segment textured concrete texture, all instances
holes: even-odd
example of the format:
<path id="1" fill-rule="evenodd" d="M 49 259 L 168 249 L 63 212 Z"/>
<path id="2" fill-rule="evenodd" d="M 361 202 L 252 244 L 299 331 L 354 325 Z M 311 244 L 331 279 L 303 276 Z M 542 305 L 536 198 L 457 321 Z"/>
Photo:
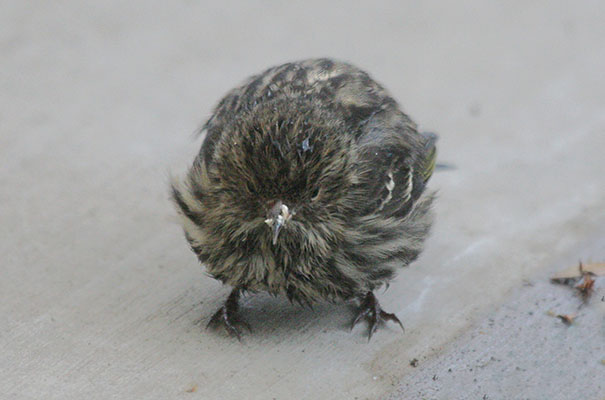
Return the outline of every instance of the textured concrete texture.
<path id="1" fill-rule="evenodd" d="M 378 398 L 605 399 L 605 316 L 602 281 L 590 301 L 581 307 L 571 288 L 548 284 L 549 274 L 581 259 L 605 259 L 605 46 L 605 4 L 598 2 L 543 1 L 525 2 L 324 2 L 202 2 L 184 1 L 78 2 L 4 1 L 0 15 L 0 394 L 6 399 L 373 399 Z M 262 294 L 243 299 L 244 315 L 255 331 L 240 343 L 202 329 L 229 291 L 206 276 L 187 246 L 168 198 L 168 174 L 183 172 L 200 146 L 191 134 L 223 93 L 246 76 L 276 63 L 315 56 L 331 56 L 358 64 L 386 86 L 422 128 L 440 132 L 440 159 L 458 168 L 438 173 L 430 184 L 439 191 L 436 225 L 425 254 L 378 296 L 386 310 L 397 313 L 407 327 L 403 335 L 394 326 L 379 331 L 368 345 L 363 329 L 347 330 L 354 311 L 350 305 L 323 305 L 308 311 Z M 547 312 L 579 314 L 570 327 Z"/>
<path id="2" fill-rule="evenodd" d="M 406 399 L 605 399 L 605 278 L 596 279 L 592 295 L 585 299 L 571 285 L 551 285 L 547 274 L 541 273 L 513 289 L 504 303 L 486 315 L 436 355 L 423 354 L 416 358 L 415 369 L 404 377 L 395 392 L 385 398 L 389 400 Z M 576 249 L 562 259 L 573 263 L 578 254 L 603 254 L 605 250 L 605 229 L 589 245 Z M 563 323 L 558 315 L 572 318 L 571 324 Z"/>

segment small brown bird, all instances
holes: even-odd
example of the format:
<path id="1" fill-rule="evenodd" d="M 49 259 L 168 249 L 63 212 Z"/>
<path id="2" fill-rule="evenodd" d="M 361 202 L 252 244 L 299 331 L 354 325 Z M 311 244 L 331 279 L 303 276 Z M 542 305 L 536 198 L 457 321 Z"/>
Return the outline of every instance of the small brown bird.
<path id="1" fill-rule="evenodd" d="M 369 339 L 381 322 L 391 320 L 404 327 L 396 316 L 381 309 L 373 291 L 390 281 L 400 267 L 407 265 L 419 256 L 431 225 L 431 204 L 435 195 L 424 190 L 435 166 L 435 135 L 418 133 L 416 126 L 384 88 L 359 69 L 349 64 L 328 59 L 312 59 L 278 66 L 251 77 L 242 85 L 230 91 L 220 102 L 203 128 L 207 133 L 201 149 L 185 179 L 172 183 L 173 198 L 182 217 L 185 234 L 193 250 L 210 275 L 233 288 L 226 302 L 210 320 L 209 326 L 222 327 L 239 338 L 241 326 L 249 326 L 238 316 L 238 300 L 242 291 L 284 294 L 292 301 L 310 305 L 322 300 L 335 301 L 360 300 L 360 308 L 352 326 L 364 318 L 369 322 Z"/>

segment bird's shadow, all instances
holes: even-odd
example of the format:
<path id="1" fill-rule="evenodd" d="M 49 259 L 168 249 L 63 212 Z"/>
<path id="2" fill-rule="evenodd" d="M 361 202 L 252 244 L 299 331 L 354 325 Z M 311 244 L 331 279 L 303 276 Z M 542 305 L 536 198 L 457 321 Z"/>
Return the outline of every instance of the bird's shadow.
<path id="1" fill-rule="evenodd" d="M 305 334 L 315 334 L 321 332 L 348 332 L 358 306 L 353 302 L 340 303 L 320 302 L 311 307 L 289 302 L 284 296 L 274 296 L 264 293 L 257 294 L 245 294 L 240 301 L 239 316 L 251 326 L 251 332 L 245 332 L 245 337 L 266 338 L 280 337 L 285 338 L 295 334 L 299 337 Z M 204 314 L 193 323 L 205 329 L 211 317 L 219 306 L 214 309 L 204 310 Z M 217 334 L 225 334 L 225 332 L 213 332 Z"/>

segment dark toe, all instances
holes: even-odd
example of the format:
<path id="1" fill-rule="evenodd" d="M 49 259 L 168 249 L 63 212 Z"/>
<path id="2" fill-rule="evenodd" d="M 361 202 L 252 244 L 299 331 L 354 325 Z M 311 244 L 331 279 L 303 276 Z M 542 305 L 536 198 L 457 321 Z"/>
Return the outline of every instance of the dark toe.
<path id="1" fill-rule="evenodd" d="M 368 323 L 368 341 L 370 341 L 373 335 L 381 324 L 384 324 L 388 321 L 397 322 L 404 332 L 404 326 L 396 315 L 392 313 L 388 313 L 382 310 L 378 301 L 370 291 L 362 300 L 359 309 L 358 313 L 351 325 L 351 330 L 364 318 Z"/>
<path id="2" fill-rule="evenodd" d="M 370 309 L 360 309 L 360 310 L 356 317 L 352 323 L 351 326 L 351 330 L 363 319 L 367 317 L 370 311 Z"/>
<path id="3" fill-rule="evenodd" d="M 387 313 L 381 310 L 380 315 L 381 320 L 384 321 L 392 321 L 398 324 L 401 328 L 404 333 L 405 329 L 402 323 L 396 315 L 392 313 Z"/>
<path id="4" fill-rule="evenodd" d="M 207 329 L 217 329 L 224 328 L 229 335 L 237 337 L 241 342 L 241 336 L 240 332 L 242 326 L 250 332 L 252 332 L 250 325 L 246 322 L 242 320 L 238 317 L 236 313 L 229 311 L 227 307 L 223 306 L 214 314 L 207 325 Z"/>

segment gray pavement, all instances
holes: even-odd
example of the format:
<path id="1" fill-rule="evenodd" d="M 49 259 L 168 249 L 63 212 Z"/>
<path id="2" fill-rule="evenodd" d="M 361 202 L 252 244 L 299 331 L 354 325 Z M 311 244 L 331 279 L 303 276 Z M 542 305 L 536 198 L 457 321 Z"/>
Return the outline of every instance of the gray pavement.
<path id="1" fill-rule="evenodd" d="M 490 310 L 459 337 L 438 352 L 418 355 L 416 367 L 410 368 L 396 391 L 385 397 L 389 400 L 406 399 L 605 399 L 605 278 L 596 279 L 592 295 L 585 300 L 572 285 L 554 285 L 548 281 L 553 271 L 559 269 L 560 265 L 554 265 L 511 291 L 505 301 L 494 310 Z M 603 254 L 605 250 L 605 229 L 600 234 L 596 234 L 593 241 L 571 251 L 561 258 L 573 265 L 578 254 Z M 572 317 L 571 325 L 563 323 L 559 315 Z"/>
<path id="2" fill-rule="evenodd" d="M 371 399 L 379 398 L 428 399 L 605 399 L 603 281 L 569 328 L 547 313 L 577 308 L 573 290 L 548 283 L 549 274 L 580 259 L 605 260 L 605 46 L 605 5 L 598 1 L 472 2 L 304 2 L 79 2 L 6 1 L 0 19 L 0 393 L 7 399 Z M 385 309 L 397 313 L 407 327 L 404 335 L 392 327 L 379 331 L 368 345 L 361 327 L 350 333 L 346 326 L 354 314 L 350 306 L 323 305 L 310 312 L 264 295 L 247 297 L 242 304 L 254 332 L 239 343 L 202 330 L 229 290 L 207 277 L 188 249 L 168 197 L 168 176 L 184 171 L 200 145 L 191 135 L 224 92 L 248 75 L 275 63 L 315 56 L 331 56 L 358 64 L 385 85 L 424 129 L 440 132 L 440 159 L 458 168 L 437 174 L 430 184 L 439 191 L 437 222 L 424 254 L 379 296 Z"/>

